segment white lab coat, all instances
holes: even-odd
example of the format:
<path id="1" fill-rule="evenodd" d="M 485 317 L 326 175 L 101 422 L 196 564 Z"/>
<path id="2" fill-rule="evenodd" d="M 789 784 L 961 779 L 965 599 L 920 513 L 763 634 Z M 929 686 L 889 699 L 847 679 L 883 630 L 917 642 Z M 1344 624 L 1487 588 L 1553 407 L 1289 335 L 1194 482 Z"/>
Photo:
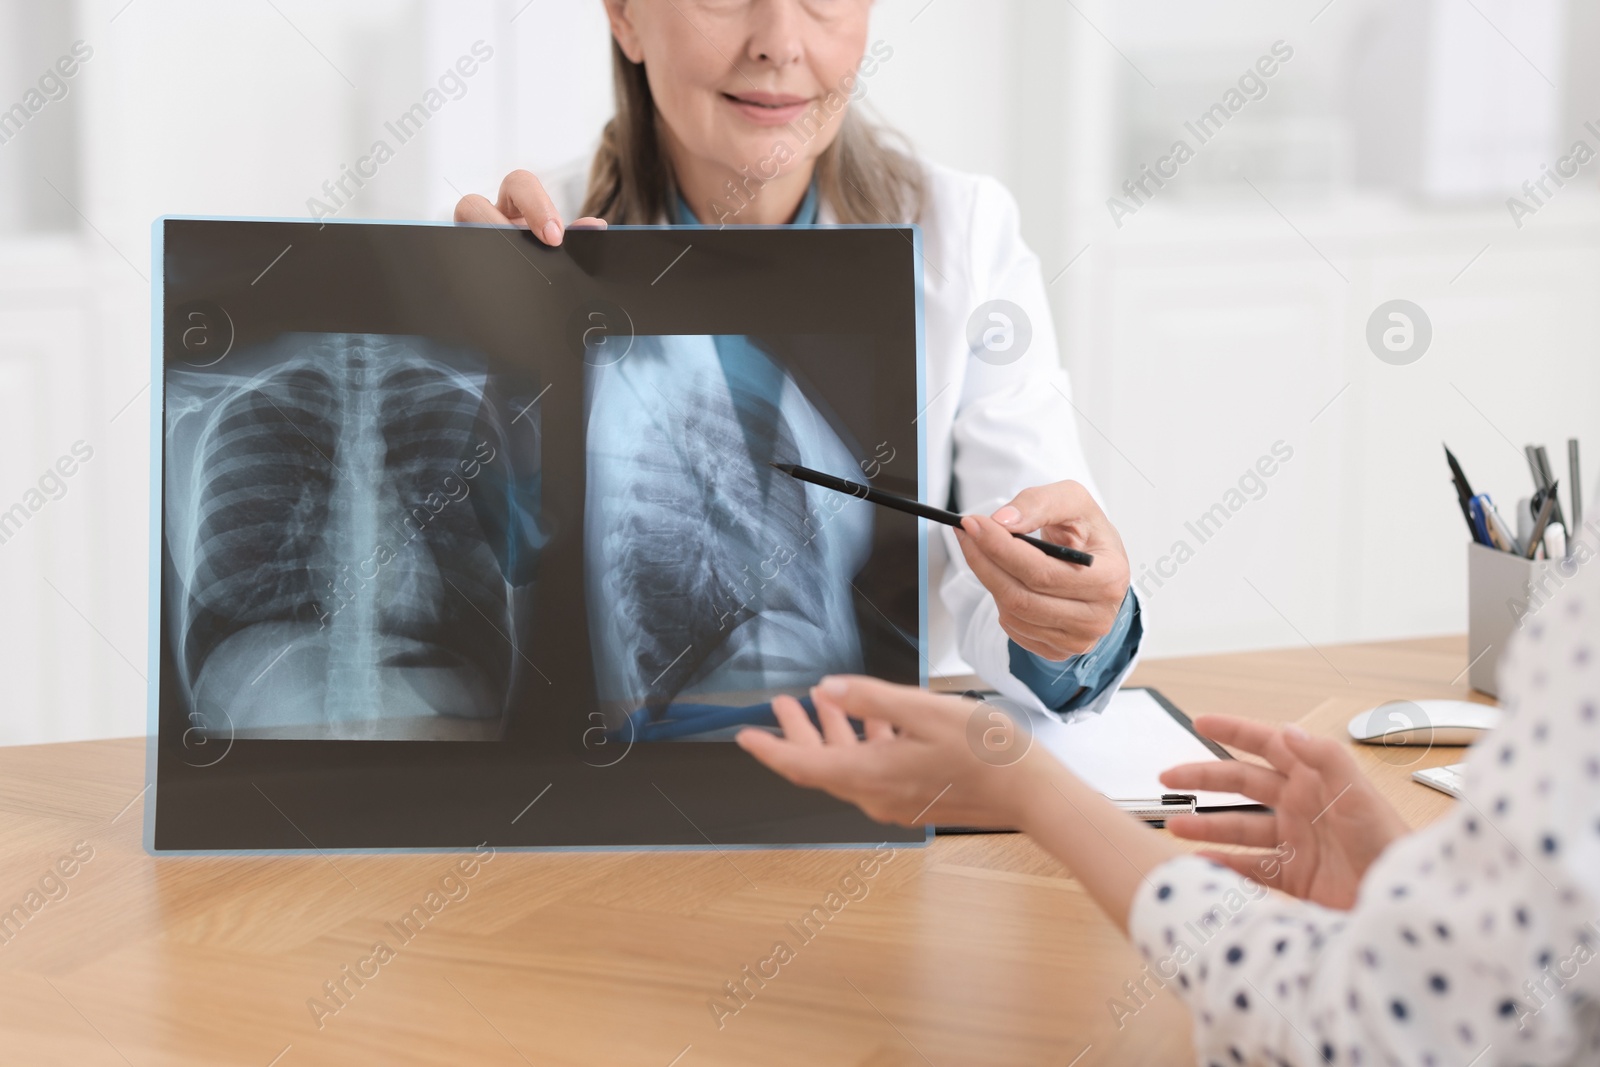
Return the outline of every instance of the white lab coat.
<path id="1" fill-rule="evenodd" d="M 960 511 L 991 513 L 1027 487 L 1069 479 L 1081 482 L 1099 500 L 1078 436 L 1069 380 L 1061 363 L 1039 260 L 1022 239 L 1018 206 L 1008 190 L 996 180 L 924 162 L 928 196 L 922 217 L 927 407 L 924 414 L 929 502 L 942 507 L 953 497 Z M 999 625 L 997 605 L 964 561 L 951 528 L 930 523 L 929 584 L 930 675 L 975 673 L 1004 695 L 1038 711 L 1043 709 L 1033 692 L 1010 672 L 1008 637 Z M 1031 343 L 1010 363 L 980 361 L 968 346 L 968 321 L 981 304 L 1004 299 L 1022 308 L 1031 326 Z M 577 218 L 584 194 L 588 161 L 554 173 L 547 187 L 563 220 Z M 1120 677 L 1084 710 L 1101 711 L 1121 681 Z M 819 207 L 819 224 L 837 223 L 836 215 L 826 202 Z"/>

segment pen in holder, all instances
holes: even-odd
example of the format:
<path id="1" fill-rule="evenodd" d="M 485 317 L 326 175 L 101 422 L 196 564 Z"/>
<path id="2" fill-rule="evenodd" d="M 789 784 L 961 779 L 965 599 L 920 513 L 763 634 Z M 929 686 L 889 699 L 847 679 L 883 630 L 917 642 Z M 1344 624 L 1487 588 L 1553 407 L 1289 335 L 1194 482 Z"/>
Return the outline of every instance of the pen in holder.
<path id="1" fill-rule="evenodd" d="M 1475 542 L 1468 549 L 1469 685 L 1475 690 L 1497 698 L 1497 668 L 1507 646 L 1516 634 L 1538 616 L 1563 586 L 1575 577 L 1580 566 L 1594 557 L 1592 551 L 1580 551 L 1564 558 L 1532 560 Z"/>

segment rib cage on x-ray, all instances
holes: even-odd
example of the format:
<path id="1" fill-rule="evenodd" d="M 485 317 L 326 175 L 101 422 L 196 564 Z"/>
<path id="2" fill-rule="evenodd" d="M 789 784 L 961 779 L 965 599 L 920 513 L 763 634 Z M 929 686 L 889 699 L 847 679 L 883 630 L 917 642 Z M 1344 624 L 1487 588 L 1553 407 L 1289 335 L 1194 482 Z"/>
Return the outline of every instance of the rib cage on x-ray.
<path id="1" fill-rule="evenodd" d="M 499 719 L 517 672 L 511 640 L 519 637 L 513 596 L 467 497 L 485 466 L 510 461 L 500 419 L 485 398 L 485 377 L 464 358 L 417 338 L 338 334 L 292 335 L 203 371 L 169 368 L 167 388 L 167 541 L 175 573 L 169 624 L 181 678 L 203 725 L 280 736 L 359 737 L 408 736 L 382 730 L 379 721 L 435 717 Z"/>
<path id="2" fill-rule="evenodd" d="M 827 421 L 765 353 L 739 338 L 637 337 L 627 357 L 614 364 L 588 368 L 586 547 L 589 611 L 600 698 L 612 723 L 641 706 L 658 712 L 679 696 L 792 688 L 812 684 L 822 672 L 861 670 L 862 658 L 850 584 L 870 553 L 871 518 L 867 506 L 823 500 L 823 493 L 768 468 L 768 460 L 797 462 L 846 476 L 860 476 L 854 457 Z M 739 342 L 739 359 L 763 362 L 777 395 L 767 399 L 732 390 L 718 357 L 717 343 Z"/>

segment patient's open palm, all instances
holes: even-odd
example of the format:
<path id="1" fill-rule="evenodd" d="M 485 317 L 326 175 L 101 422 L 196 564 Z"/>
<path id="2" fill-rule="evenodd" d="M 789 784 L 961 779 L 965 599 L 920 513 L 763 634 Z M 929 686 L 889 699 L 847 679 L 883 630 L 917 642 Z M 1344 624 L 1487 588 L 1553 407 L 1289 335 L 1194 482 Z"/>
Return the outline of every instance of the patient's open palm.
<path id="1" fill-rule="evenodd" d="M 1348 751 L 1336 740 L 1310 737 L 1295 727 L 1280 728 L 1226 716 L 1201 716 L 1195 726 L 1203 735 L 1266 759 L 1270 767 L 1235 760 L 1184 765 L 1167 771 L 1161 779 L 1169 788 L 1239 792 L 1274 809 L 1273 813 L 1225 813 L 1175 817 L 1167 823 L 1175 835 L 1193 840 L 1270 850 L 1265 852 L 1204 852 L 1206 856 L 1266 885 L 1325 906 L 1346 909 L 1353 905 L 1365 871 L 1390 843 L 1409 829 L 1361 772 Z"/>

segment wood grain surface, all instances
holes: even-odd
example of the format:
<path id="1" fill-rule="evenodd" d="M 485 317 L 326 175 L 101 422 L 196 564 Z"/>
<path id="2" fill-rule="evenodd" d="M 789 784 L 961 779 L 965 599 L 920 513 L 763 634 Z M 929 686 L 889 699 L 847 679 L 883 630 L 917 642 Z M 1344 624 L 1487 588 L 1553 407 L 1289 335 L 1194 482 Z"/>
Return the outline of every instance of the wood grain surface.
<path id="1" fill-rule="evenodd" d="M 859 1065 L 1053 1064 L 1058 1067 L 1192 1063 L 1187 1012 L 1167 991 L 1119 1026 L 1107 1003 L 1142 972 L 1142 962 L 1057 862 L 1017 834 L 941 838 L 925 849 L 350 855 L 155 859 L 142 850 L 144 739 L 0 749 L 0 1064 L 136 1065 L 531 1064 L 697 1067 L 710 1064 Z M 1155 686 L 1191 715 L 1225 711 L 1341 735 L 1349 716 L 1387 700 L 1466 695 L 1463 637 L 1147 661 L 1132 683 Z M 1408 780 L 1412 769 L 1460 760 L 1463 750 L 1359 748 L 1358 756 L 1413 825 L 1439 817 L 1451 801 Z"/>

